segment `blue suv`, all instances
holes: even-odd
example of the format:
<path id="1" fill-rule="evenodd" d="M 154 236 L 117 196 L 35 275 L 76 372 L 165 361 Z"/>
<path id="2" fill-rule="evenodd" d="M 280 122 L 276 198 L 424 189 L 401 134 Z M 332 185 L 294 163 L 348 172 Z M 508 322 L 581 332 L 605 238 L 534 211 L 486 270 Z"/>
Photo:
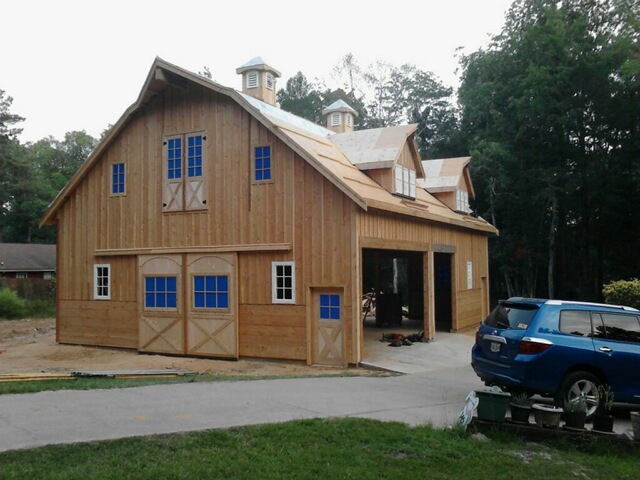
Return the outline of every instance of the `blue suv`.
<path id="1" fill-rule="evenodd" d="M 477 375 L 488 385 L 498 385 L 511 392 L 520 391 L 554 398 L 556 405 L 563 406 L 565 401 L 573 402 L 580 398 L 587 400 L 589 417 L 593 416 L 599 404 L 598 386 L 607 384 L 612 388 L 615 402 L 640 403 L 640 311 L 629 307 L 569 301 L 514 297 L 500 302 L 479 327 L 472 351 L 472 366 Z"/>

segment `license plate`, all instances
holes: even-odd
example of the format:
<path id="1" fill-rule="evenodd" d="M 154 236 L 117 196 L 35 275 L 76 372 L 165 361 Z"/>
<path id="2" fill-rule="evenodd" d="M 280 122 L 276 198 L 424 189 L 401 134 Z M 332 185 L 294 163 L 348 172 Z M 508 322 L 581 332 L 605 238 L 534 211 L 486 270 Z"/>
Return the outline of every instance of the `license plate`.
<path id="1" fill-rule="evenodd" d="M 490 351 L 493 353 L 499 353 L 500 351 L 500 343 L 496 342 L 491 342 L 490 347 Z"/>

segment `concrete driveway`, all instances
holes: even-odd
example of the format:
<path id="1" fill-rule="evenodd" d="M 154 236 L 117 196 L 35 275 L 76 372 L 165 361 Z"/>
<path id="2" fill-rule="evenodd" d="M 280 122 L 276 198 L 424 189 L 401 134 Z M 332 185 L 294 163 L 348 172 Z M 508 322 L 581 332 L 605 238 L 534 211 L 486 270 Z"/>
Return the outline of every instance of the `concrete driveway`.
<path id="1" fill-rule="evenodd" d="M 380 341 L 380 353 L 369 357 L 376 367 L 406 371 L 405 375 L 386 377 L 336 377 L 180 384 L 104 390 L 43 392 L 32 394 L 0 395 L 0 451 L 58 444 L 269 423 L 311 418 L 355 417 L 404 422 L 410 425 L 431 424 L 437 427 L 445 427 L 456 423 L 469 391 L 485 388 L 470 367 L 469 350 L 473 338 L 467 335 L 441 334 L 435 342 L 394 348 Z M 629 428 L 628 420 L 616 420 L 616 432 L 623 433 Z"/>

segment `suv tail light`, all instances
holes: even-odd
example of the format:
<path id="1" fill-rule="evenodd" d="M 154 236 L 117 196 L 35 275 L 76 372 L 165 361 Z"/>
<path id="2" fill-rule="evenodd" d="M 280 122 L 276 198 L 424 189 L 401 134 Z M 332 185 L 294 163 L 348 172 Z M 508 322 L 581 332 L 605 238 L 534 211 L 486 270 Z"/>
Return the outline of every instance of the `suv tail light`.
<path id="1" fill-rule="evenodd" d="M 539 354 L 545 351 L 554 344 L 550 341 L 545 339 L 530 337 L 524 337 L 521 341 L 519 345 L 519 353 L 522 354 L 532 355 Z"/>

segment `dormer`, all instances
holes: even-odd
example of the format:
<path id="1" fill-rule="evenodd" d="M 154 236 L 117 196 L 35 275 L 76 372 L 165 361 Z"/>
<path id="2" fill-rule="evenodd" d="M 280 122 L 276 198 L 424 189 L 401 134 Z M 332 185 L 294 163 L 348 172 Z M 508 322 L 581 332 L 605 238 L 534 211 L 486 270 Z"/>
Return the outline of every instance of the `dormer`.
<path id="1" fill-rule="evenodd" d="M 401 125 L 401 126 L 378 128 L 338 134 L 328 137 L 339 148 L 352 164 L 365 173 L 391 194 L 412 200 L 416 198 L 416 181 L 424 176 L 415 140 L 416 125 Z"/>
<path id="2" fill-rule="evenodd" d="M 353 132 L 354 126 L 354 120 L 358 113 L 343 100 L 338 100 L 322 110 L 322 114 L 326 120 L 326 127 L 336 133 L 346 133 Z"/>
<path id="3" fill-rule="evenodd" d="M 425 189 L 454 211 L 471 214 L 471 209 L 469 203 L 469 198 L 473 199 L 475 196 L 468 167 L 471 157 L 457 157 L 421 161 L 425 172 L 425 178 L 418 182 L 419 186 Z"/>
<path id="4" fill-rule="evenodd" d="M 266 63 L 261 57 L 256 57 L 247 63 L 236 69 L 236 73 L 242 75 L 242 92 L 267 103 L 274 106 L 276 105 L 276 79 L 282 76 L 280 72 Z"/>

